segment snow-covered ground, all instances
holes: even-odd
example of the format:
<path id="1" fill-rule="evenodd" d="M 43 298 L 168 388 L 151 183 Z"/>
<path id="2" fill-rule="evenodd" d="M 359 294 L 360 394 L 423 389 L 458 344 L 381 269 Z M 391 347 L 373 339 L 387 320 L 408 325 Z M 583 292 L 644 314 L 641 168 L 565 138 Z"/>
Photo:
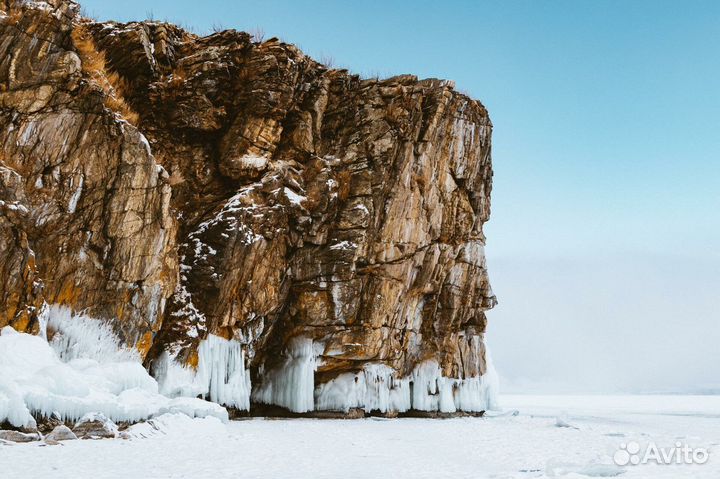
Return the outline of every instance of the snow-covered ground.
<path id="1" fill-rule="evenodd" d="M 275 420 L 251 419 L 224 424 L 214 417 L 191 419 L 182 415 L 162 416 L 155 421 L 160 433 L 145 423 L 133 427 L 134 439 L 66 441 L 62 445 L 20 444 L 0 446 L 1 478 L 160 478 L 171 477 L 212 478 L 228 477 L 313 478 L 451 478 L 621 477 L 626 478 L 720 478 L 720 396 L 502 396 L 502 404 L 507 411 L 518 410 L 520 414 L 485 418 L 327 420 L 295 419 Z M 648 443 L 667 449 L 680 444 L 709 450 L 706 464 L 640 465 L 617 466 L 612 461 L 620 446 L 636 442 L 641 446 L 640 457 Z"/>

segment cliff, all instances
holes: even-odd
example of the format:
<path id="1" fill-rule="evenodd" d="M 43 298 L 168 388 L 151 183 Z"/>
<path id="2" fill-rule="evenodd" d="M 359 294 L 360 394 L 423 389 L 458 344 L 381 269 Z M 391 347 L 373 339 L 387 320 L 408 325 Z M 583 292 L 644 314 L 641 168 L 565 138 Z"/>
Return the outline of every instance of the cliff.
<path id="1" fill-rule="evenodd" d="M 108 323 L 123 345 L 134 347 L 167 396 L 202 396 L 238 410 L 262 410 L 261 403 L 295 412 L 364 410 L 384 413 L 478 411 L 492 407 L 493 381 L 484 343 L 485 311 L 495 305 L 485 264 L 483 225 L 490 215 L 492 125 L 485 107 L 455 90 L 452 82 L 404 75 L 387 79 L 363 79 L 344 70 L 327 68 L 280 40 L 255 41 L 246 33 L 229 30 L 201 37 L 164 22 L 98 23 L 80 17 L 78 4 L 64 0 L 33 2 L 5 0 L 0 25 L 0 326 L 53 337 L 51 314 L 60 305 Z"/>

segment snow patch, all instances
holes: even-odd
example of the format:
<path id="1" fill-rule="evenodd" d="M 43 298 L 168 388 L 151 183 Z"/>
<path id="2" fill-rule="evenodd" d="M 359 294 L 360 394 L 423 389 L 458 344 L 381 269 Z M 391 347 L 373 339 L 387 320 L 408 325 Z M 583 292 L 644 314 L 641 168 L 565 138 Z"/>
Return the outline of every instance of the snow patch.
<path id="1" fill-rule="evenodd" d="M 357 244 L 353 242 L 345 240 L 344 240 L 329 247 L 330 250 L 341 250 L 357 248 Z"/>
<path id="2" fill-rule="evenodd" d="M 238 162 L 240 167 L 244 169 L 250 169 L 261 170 L 265 169 L 268 163 L 269 159 L 266 157 L 248 154 L 239 158 Z"/>
<path id="3" fill-rule="evenodd" d="M 305 198 L 307 197 L 299 195 L 292 190 L 286 187 L 285 187 L 283 191 L 285 195 L 291 203 L 299 206 L 303 202 L 307 199 Z"/>
<path id="4" fill-rule="evenodd" d="M 360 203 L 351 208 L 354 210 L 359 210 L 365 213 L 365 214 L 369 214 L 369 212 L 367 208 L 364 204 Z"/>
<path id="5" fill-rule="evenodd" d="M 29 210 L 25 206 L 21 204 L 17 201 L 15 201 L 8 203 L 4 201 L 0 200 L 0 207 L 4 207 L 3 206 L 9 210 L 13 211 L 17 211 L 21 213 L 22 214 L 28 214 Z"/>

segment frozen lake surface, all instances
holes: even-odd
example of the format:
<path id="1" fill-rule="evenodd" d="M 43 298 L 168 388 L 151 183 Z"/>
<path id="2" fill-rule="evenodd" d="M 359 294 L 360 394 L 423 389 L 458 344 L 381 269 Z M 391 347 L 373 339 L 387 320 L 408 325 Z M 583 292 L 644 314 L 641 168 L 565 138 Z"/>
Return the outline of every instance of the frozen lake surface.
<path id="1" fill-rule="evenodd" d="M 484 418 L 323 420 L 308 419 L 246 420 L 223 424 L 215 418 L 192 419 L 182 416 L 168 419 L 159 431 L 148 431 L 145 438 L 65 442 L 61 445 L 24 444 L 0 446 L 0 476 L 4 478 L 245 478 L 269 477 L 274 478 L 532 478 L 555 477 L 577 478 L 596 477 L 648 478 L 720 478 L 720 396 L 505 396 L 500 399 L 506 411 L 518 410 L 518 414 Z M 617 451 L 635 442 L 641 449 L 636 455 L 641 460 L 649 443 L 667 452 L 680 445 L 708 451 L 705 464 L 645 464 L 618 466 L 613 458 L 628 459 Z M 135 434 L 141 434 L 144 428 L 138 427 Z"/>

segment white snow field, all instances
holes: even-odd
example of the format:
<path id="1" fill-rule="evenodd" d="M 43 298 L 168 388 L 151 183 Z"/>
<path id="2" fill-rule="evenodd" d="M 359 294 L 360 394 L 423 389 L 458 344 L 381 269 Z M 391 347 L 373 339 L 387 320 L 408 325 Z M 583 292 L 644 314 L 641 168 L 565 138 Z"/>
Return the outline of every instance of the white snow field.
<path id="1" fill-rule="evenodd" d="M 442 419 L 366 419 L 358 420 L 290 419 L 275 420 L 253 419 L 223 423 L 213 416 L 195 420 L 181 414 L 167 414 L 129 428 L 131 439 L 75 440 L 52 446 L 35 443 L 0 446 L 0 478 L 39 478 L 262 478 L 480 478 L 611 477 L 634 478 L 720 478 L 720 396 L 650 396 L 501 396 L 506 411 L 519 410 L 519 415 L 504 414 L 495 417 Z M 665 449 L 677 447 L 675 443 L 708 450 L 705 464 L 645 464 L 618 466 L 612 460 L 621 448 L 635 442 L 644 450 L 648 442 Z"/>

